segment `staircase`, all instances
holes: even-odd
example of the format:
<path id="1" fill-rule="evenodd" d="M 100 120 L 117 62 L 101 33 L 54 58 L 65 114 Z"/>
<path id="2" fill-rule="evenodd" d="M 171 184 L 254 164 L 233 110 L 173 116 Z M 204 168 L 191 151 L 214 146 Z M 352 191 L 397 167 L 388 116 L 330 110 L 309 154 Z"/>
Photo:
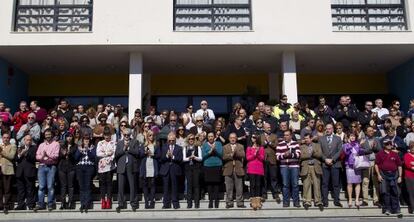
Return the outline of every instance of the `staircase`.
<path id="1" fill-rule="evenodd" d="M 266 200 L 261 210 L 253 211 L 249 206 L 248 198 L 244 200 L 247 208 L 242 209 L 237 207 L 229 209 L 225 209 L 225 201 L 221 199 L 219 209 L 208 209 L 208 195 L 205 196 L 205 200 L 200 200 L 200 209 L 187 209 L 187 204 L 185 200 L 180 200 L 180 209 L 162 209 L 162 200 L 156 200 L 155 209 L 144 209 L 144 202 L 140 200 L 140 208 L 134 213 L 129 206 L 120 213 L 116 213 L 117 201 L 114 202 L 111 210 L 100 210 L 100 202 L 96 201 L 93 204 L 93 208 L 86 213 L 80 213 L 78 209 L 79 207 L 79 202 L 77 202 L 77 210 L 54 210 L 50 212 L 46 210 L 35 213 L 31 211 L 9 211 L 9 214 L 0 216 L 0 220 L 25 220 L 50 220 L 69 219 L 73 220 L 82 219 L 103 219 L 107 220 L 126 219 L 166 219 L 170 220 L 175 219 L 262 219 L 277 218 L 281 219 L 285 218 L 391 218 L 395 219 L 396 215 L 387 216 L 382 214 L 382 210 L 377 207 L 372 205 L 371 199 L 368 207 L 362 207 L 358 211 L 355 206 L 348 208 L 344 193 L 342 191 L 341 198 L 344 208 L 335 207 L 332 200 L 329 201 L 329 207 L 322 212 L 318 208 L 313 206 L 307 210 L 303 208 L 294 208 L 292 202 L 290 208 L 283 208 L 281 203 L 279 204 L 273 199 Z M 407 206 L 403 206 L 402 211 L 405 217 L 414 218 L 414 215 L 408 214 Z M 58 208 L 61 203 L 57 203 Z"/>

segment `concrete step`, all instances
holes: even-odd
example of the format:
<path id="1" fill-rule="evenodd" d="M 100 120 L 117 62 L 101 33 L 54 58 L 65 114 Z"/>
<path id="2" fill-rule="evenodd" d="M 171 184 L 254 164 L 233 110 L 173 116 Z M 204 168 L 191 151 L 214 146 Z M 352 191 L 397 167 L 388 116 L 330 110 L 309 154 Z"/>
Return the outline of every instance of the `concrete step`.
<path id="1" fill-rule="evenodd" d="M 254 211 L 250 208 L 242 209 L 238 208 L 224 209 L 224 204 L 221 204 L 219 209 L 207 209 L 207 206 L 203 203 L 200 209 L 189 209 L 183 208 L 175 210 L 171 209 L 165 210 L 161 209 L 161 205 L 151 210 L 139 208 L 135 213 L 129 209 L 124 210 L 120 213 L 116 213 L 115 208 L 111 210 L 98 210 L 96 205 L 94 210 L 89 210 L 88 213 L 81 213 L 77 210 L 65 211 L 55 210 L 51 212 L 45 211 L 39 211 L 37 214 L 29 211 L 10 211 L 10 214 L 0 216 L 0 220 L 20 220 L 24 221 L 33 220 L 60 220 L 64 219 L 79 220 L 91 219 L 95 220 L 100 219 L 104 220 L 133 219 L 147 220 L 152 219 L 206 219 L 242 219 L 297 218 L 360 218 L 364 217 L 381 218 L 395 218 L 397 215 L 386 216 L 381 213 L 381 209 L 370 207 L 366 207 L 359 210 L 355 208 L 350 209 L 346 208 L 329 207 L 322 212 L 318 209 L 313 207 L 308 210 L 301 208 L 283 208 L 279 206 L 269 206 L 269 204 L 265 203 L 262 210 Z M 401 209 L 405 217 L 414 219 L 413 215 L 408 214 L 406 208 Z"/>

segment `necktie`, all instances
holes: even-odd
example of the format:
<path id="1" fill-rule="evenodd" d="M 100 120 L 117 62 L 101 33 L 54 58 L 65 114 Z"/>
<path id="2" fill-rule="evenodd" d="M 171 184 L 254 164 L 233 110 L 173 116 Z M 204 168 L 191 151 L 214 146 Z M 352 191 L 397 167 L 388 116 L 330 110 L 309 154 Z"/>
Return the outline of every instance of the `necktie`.
<path id="1" fill-rule="evenodd" d="M 332 135 L 331 135 L 327 137 L 328 144 L 331 144 L 332 140 Z"/>

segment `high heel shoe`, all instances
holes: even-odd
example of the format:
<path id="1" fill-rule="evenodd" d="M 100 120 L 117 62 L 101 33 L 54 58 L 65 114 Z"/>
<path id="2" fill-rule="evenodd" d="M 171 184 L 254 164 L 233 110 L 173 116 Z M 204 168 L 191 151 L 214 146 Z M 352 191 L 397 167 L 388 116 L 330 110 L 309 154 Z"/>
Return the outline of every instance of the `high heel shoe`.
<path id="1" fill-rule="evenodd" d="M 348 203 L 348 207 L 351 208 L 352 208 L 352 203 Z"/>
<path id="2" fill-rule="evenodd" d="M 355 205 L 358 211 L 360 208 L 360 204 L 359 203 L 355 203 Z"/>

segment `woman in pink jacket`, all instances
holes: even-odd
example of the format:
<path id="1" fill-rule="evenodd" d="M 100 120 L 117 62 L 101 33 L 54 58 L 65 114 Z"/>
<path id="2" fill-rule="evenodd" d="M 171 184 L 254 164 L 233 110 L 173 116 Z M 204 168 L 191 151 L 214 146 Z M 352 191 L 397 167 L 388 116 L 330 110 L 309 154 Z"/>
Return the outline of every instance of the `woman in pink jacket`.
<path id="1" fill-rule="evenodd" d="M 256 197 L 261 197 L 262 193 L 261 188 L 262 187 L 261 182 L 263 178 L 264 174 L 264 166 L 263 161 L 264 163 L 265 152 L 264 147 L 260 145 L 259 135 L 253 134 L 251 138 L 251 146 L 247 148 L 246 154 L 247 162 L 247 174 L 249 175 L 250 183 L 250 194 L 251 198 Z"/>

